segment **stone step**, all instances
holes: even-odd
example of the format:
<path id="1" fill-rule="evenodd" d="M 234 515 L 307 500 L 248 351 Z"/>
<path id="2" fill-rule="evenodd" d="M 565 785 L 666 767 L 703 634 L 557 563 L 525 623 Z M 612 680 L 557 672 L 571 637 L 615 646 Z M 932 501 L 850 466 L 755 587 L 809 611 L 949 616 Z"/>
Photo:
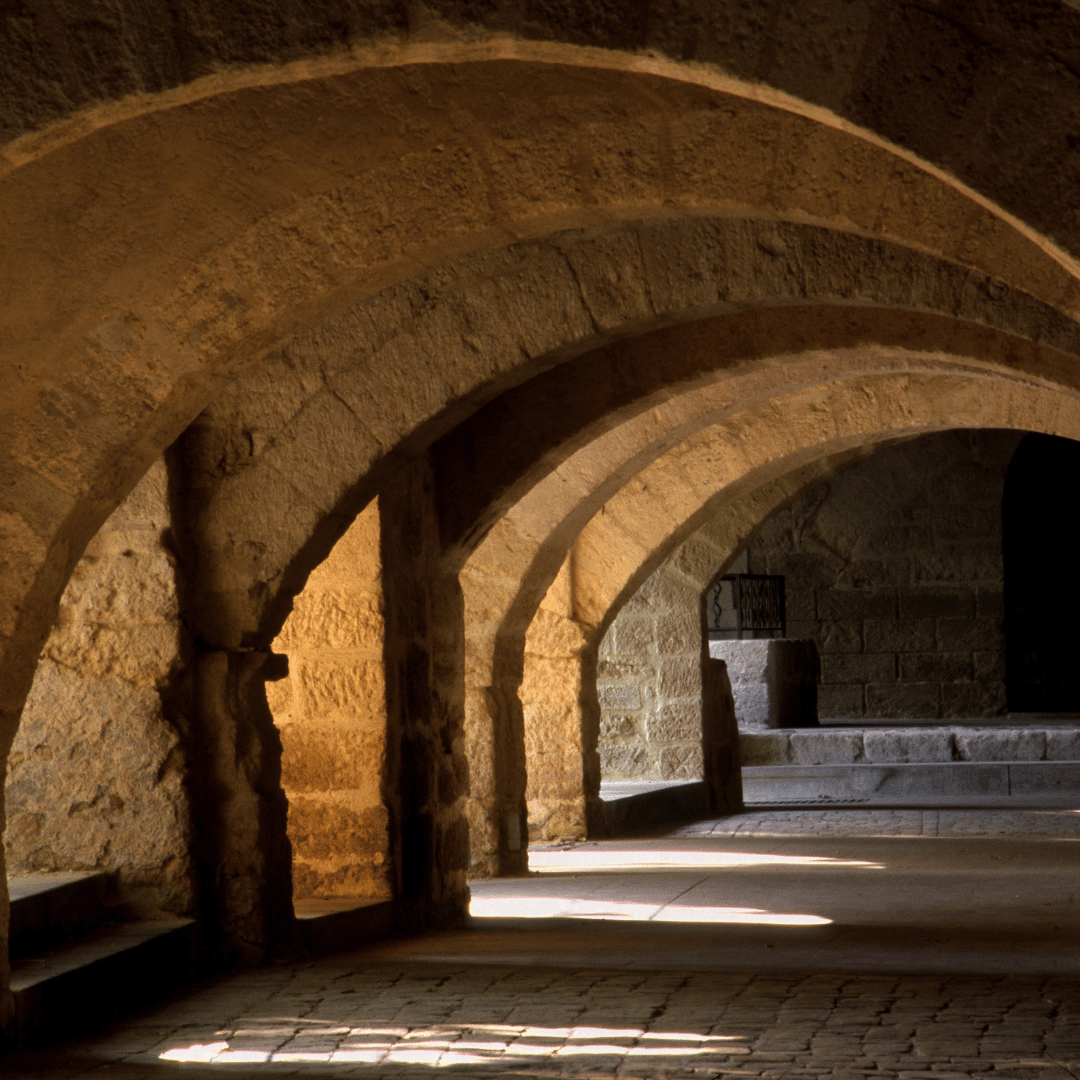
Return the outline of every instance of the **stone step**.
<path id="1" fill-rule="evenodd" d="M 744 799 L 747 804 L 805 803 L 826 802 L 904 805 L 1014 805 L 1080 807 L 1080 761 L 1053 762 L 1031 761 L 1023 762 L 951 762 L 941 763 L 753 766 L 742 768 Z"/>
<path id="2" fill-rule="evenodd" d="M 739 733 L 743 766 L 794 766 L 985 762 L 1068 762 L 1080 760 L 1080 726 L 1000 727 L 1002 726 L 939 725 L 935 727 L 923 726 L 913 727 L 901 726 L 856 730 L 849 728 L 783 729 Z"/>
<path id="3" fill-rule="evenodd" d="M 321 957 L 353 949 L 392 936 L 394 932 L 394 905 L 390 899 L 310 899 L 294 901 L 294 909 L 301 946 L 313 957 Z"/>
<path id="4" fill-rule="evenodd" d="M 10 954 L 13 961 L 33 953 L 51 949 L 98 926 L 106 919 L 105 898 L 109 882 L 108 874 L 97 872 L 59 874 L 55 873 L 13 877 L 8 880 L 10 903 L 10 919 L 9 930 Z"/>
<path id="5" fill-rule="evenodd" d="M 190 920 L 168 919 L 101 926 L 59 948 L 25 956 L 12 966 L 11 986 L 15 1007 L 15 1038 L 18 1045 L 31 1046 L 57 1042 L 133 1011 L 154 1000 L 166 997 L 194 979 L 197 944 L 195 924 Z"/>

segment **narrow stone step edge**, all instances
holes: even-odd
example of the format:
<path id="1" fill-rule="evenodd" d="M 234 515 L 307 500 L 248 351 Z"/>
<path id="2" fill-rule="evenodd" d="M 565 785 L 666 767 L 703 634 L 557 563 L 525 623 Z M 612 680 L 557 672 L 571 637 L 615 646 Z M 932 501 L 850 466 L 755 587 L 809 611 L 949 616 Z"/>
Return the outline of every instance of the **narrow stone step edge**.
<path id="1" fill-rule="evenodd" d="M 352 950 L 394 936 L 396 921 L 396 910 L 393 900 L 380 898 L 344 898 L 340 899 L 310 899 L 293 901 L 300 946 L 312 957 L 321 957 Z"/>
<path id="2" fill-rule="evenodd" d="M 176 918 L 117 924 L 100 927 L 62 947 L 21 959 L 13 964 L 10 987 L 16 997 L 53 980 L 59 980 L 81 970 L 88 970 L 96 965 L 108 963 L 151 942 L 195 927 L 194 920 Z"/>

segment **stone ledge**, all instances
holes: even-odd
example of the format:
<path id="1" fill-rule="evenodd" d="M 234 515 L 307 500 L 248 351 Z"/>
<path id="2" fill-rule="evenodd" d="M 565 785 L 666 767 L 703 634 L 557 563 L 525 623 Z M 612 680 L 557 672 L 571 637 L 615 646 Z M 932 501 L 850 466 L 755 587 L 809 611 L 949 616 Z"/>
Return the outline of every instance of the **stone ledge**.
<path id="1" fill-rule="evenodd" d="M 769 766 L 743 768 L 742 778 L 746 803 L 802 802 L 835 802 L 932 803 L 938 800 L 969 800 L 999 803 L 1032 799 L 1055 805 L 1080 805 L 1080 761 L 1066 762 L 984 763 L 966 762 L 881 765 Z"/>
<path id="2" fill-rule="evenodd" d="M 740 733 L 740 748 L 744 767 L 997 762 L 1080 762 L 1080 726 L 1001 727 L 997 726 L 940 725 L 935 727 L 877 727 L 868 730 L 844 729 L 780 729 Z"/>

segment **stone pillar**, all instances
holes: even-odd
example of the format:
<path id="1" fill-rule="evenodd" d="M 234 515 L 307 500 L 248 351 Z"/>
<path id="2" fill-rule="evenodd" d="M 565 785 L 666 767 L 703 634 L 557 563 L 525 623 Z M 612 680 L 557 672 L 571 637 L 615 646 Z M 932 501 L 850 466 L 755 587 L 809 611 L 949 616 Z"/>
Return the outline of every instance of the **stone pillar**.
<path id="1" fill-rule="evenodd" d="M 743 802 L 738 728 L 735 717 L 734 703 L 725 661 L 707 656 L 702 657 L 702 741 L 705 781 L 709 799 L 710 813 L 731 813 L 742 809 Z"/>
<path id="2" fill-rule="evenodd" d="M 275 662 L 269 652 L 213 650 L 196 655 L 190 669 L 189 755 L 192 761 L 191 785 L 194 813 L 195 857 L 200 879 L 200 911 L 205 930 L 224 961 L 261 963 L 274 947 L 290 941 L 292 931 L 291 852 L 286 835 L 287 804 L 281 786 L 281 743 L 265 695 L 266 666 Z"/>
<path id="3" fill-rule="evenodd" d="M 583 703 L 586 685 L 581 657 L 587 643 L 587 628 L 561 613 L 542 607 L 534 618 L 527 634 L 523 686 L 525 751 L 527 766 L 527 796 L 530 839 L 551 841 L 584 838 L 586 834 L 586 801 L 583 786 Z M 595 739 L 591 748 L 593 758 L 597 757 Z"/>
<path id="4" fill-rule="evenodd" d="M 467 913 L 469 836 L 464 804 L 468 784 L 464 735 L 464 622 L 462 594 L 456 576 L 443 571 L 431 473 L 426 457 L 405 464 L 380 496 L 385 633 L 387 731 L 383 795 L 389 818 L 389 873 L 403 928 L 461 923 Z"/>
<path id="5" fill-rule="evenodd" d="M 287 838 L 287 804 L 281 785 L 281 742 L 267 702 L 265 680 L 281 677 L 283 665 L 269 650 L 270 631 L 262 628 L 265 601 L 274 594 L 258 574 L 253 554 L 258 545 L 222 526 L 219 511 L 229 503 L 224 486 L 230 474 L 230 446 L 244 435 L 205 420 L 194 423 L 166 455 L 173 506 L 173 528 L 179 560 L 181 620 L 192 636 L 192 659 L 172 681 L 164 700 L 189 760 L 197 904 L 207 945 L 225 962 L 259 963 L 292 940 L 291 853 Z"/>

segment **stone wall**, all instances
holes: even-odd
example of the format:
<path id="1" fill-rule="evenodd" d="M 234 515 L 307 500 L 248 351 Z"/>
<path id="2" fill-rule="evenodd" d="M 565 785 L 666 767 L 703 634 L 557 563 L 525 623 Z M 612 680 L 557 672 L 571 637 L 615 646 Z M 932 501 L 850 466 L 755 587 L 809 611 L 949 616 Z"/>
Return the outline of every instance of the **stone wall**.
<path id="1" fill-rule="evenodd" d="M 274 650 L 289 656 L 289 676 L 267 684 L 268 699 L 283 740 L 282 783 L 289 801 L 288 834 L 293 850 L 293 886 L 295 898 L 326 897 L 389 896 L 387 875 L 388 821 L 381 790 L 385 762 L 386 726 L 379 512 L 376 502 L 369 505 L 311 576 L 274 644 Z"/>
<path id="2" fill-rule="evenodd" d="M 816 641 L 823 670 L 817 705 L 821 718 L 920 719 L 992 717 L 1005 712 L 1001 542 L 1001 498 L 1006 469 L 1022 434 L 1002 431 L 953 432 L 926 435 L 885 449 L 808 492 L 768 522 L 732 569 L 786 576 L 787 635 Z M 703 589 L 730 556 L 715 540 L 720 528 L 715 521 L 699 530 L 656 570 L 615 619 L 601 644 L 598 686 L 601 708 L 600 752 L 604 779 L 688 779 L 700 775 L 695 739 L 700 739 L 699 606 Z"/>
<path id="3" fill-rule="evenodd" d="M 601 641 L 597 674 L 598 694 L 601 708 L 599 750 L 603 780 L 661 779 L 668 780 L 695 780 L 702 776 L 700 606 L 703 580 L 708 580 L 728 554 L 718 541 L 716 523 L 707 524 L 671 555 L 646 581 L 622 609 Z"/>
<path id="4" fill-rule="evenodd" d="M 1006 468 L 1022 436 L 1018 433 L 985 431 L 932 434 L 886 449 L 803 496 L 768 523 L 746 551 L 750 572 L 785 575 L 789 636 L 815 639 L 821 655 L 819 717 L 882 719 L 980 718 L 1002 715 L 1005 709 L 1001 503 Z"/>
<path id="5" fill-rule="evenodd" d="M 529 840 L 555 840 L 582 837 L 586 834 L 586 811 L 583 785 L 582 658 L 586 642 L 585 628 L 574 621 L 568 559 L 548 592 L 529 628 L 526 639 L 524 673 L 520 694 L 523 710 L 527 778 L 526 795 Z"/>
<path id="6" fill-rule="evenodd" d="M 165 467 L 161 462 L 153 466 L 88 546 L 63 595 L 58 619 L 48 639 L 8 762 L 6 791 L 7 823 L 3 844 L 10 874 L 84 870 L 117 871 L 119 898 L 132 914 L 161 910 L 190 914 L 194 901 L 189 853 L 191 829 L 181 740 L 161 701 L 182 647 L 174 559 L 167 544 L 169 521 Z"/>

